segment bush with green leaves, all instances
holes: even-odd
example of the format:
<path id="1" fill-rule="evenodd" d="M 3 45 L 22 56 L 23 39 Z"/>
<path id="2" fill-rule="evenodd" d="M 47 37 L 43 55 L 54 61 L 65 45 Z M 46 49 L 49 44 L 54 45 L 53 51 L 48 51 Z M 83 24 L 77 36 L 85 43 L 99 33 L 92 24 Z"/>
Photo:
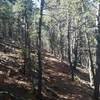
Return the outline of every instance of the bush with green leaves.
<path id="1" fill-rule="evenodd" d="M 21 51 L 21 56 L 24 58 L 26 56 L 27 52 L 26 48 L 22 48 Z"/>

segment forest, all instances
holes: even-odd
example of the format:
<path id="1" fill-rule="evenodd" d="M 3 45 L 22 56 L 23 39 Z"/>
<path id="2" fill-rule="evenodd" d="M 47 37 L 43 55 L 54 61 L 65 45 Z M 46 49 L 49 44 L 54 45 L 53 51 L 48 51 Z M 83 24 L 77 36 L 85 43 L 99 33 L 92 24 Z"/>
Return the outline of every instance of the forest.
<path id="1" fill-rule="evenodd" d="M 0 100 L 100 100 L 100 0 L 0 0 Z"/>

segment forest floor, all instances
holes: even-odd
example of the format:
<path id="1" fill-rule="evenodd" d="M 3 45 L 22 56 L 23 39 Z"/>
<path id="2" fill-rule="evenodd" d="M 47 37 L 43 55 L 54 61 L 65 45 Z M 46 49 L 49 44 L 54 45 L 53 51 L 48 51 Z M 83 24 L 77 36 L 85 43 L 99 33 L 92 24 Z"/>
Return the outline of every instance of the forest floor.
<path id="1" fill-rule="evenodd" d="M 46 53 L 45 55 L 44 74 L 45 83 L 44 81 L 45 86 L 44 84 L 45 89 L 43 90 L 47 90 L 44 95 L 46 96 L 51 100 L 92 100 L 92 97 L 93 91 L 90 87 L 89 84 L 88 80 L 89 82 L 89 77 L 87 73 L 83 68 L 83 70 L 78 68 L 77 73 L 76 71 L 75 81 L 72 81 L 70 75 L 70 69 L 67 63 L 66 62 L 62 62 L 53 55 L 49 53 Z"/>
<path id="2" fill-rule="evenodd" d="M 76 71 L 75 81 L 72 81 L 70 75 L 70 69 L 67 62 L 64 61 L 62 62 L 53 55 L 47 52 L 44 54 L 43 67 L 43 96 L 46 98 L 43 100 L 92 100 L 92 95 L 93 91 L 90 87 L 88 81 L 89 81 L 89 77 L 86 71 L 83 70 L 78 68 L 77 73 Z M 23 61 L 20 53 L 20 49 L 11 49 L 13 48 L 7 45 L 9 44 L 4 43 L 0 43 L 0 100 L 35 100 L 32 96 L 31 98 L 33 99 L 28 99 L 32 90 L 32 83 L 30 77 L 23 74 L 23 69 L 22 71 L 23 65 Z M 10 98 L 7 93 L 10 93 L 14 99 L 7 99 Z M 5 91 L 5 93 L 1 94 L 2 91 Z M 16 99 L 15 98 L 16 96 Z"/>

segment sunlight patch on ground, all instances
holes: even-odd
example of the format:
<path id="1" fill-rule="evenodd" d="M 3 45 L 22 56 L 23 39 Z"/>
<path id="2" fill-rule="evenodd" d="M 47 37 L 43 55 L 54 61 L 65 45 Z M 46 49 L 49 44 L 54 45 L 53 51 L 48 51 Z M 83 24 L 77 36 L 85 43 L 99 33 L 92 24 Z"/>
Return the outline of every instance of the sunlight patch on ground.
<path id="1" fill-rule="evenodd" d="M 19 86 L 28 87 L 26 88 L 31 89 L 31 83 L 29 82 L 27 82 L 23 80 L 23 81 L 11 78 L 8 78 L 8 80 L 5 80 L 5 83 L 14 84 L 18 84 Z"/>
<path id="2" fill-rule="evenodd" d="M 81 72 L 85 74 L 85 73 L 88 74 L 88 69 L 79 67 L 76 68 Z"/>
<path id="3" fill-rule="evenodd" d="M 63 99 L 68 99 L 68 96 L 64 95 L 66 96 L 62 95 L 59 94 L 59 97 Z"/>
<path id="4" fill-rule="evenodd" d="M 46 60 L 58 62 L 60 61 L 54 58 L 45 57 Z"/>
<path id="5" fill-rule="evenodd" d="M 0 75 L 2 74 L 6 74 L 2 71 L 0 71 Z"/>
<path id="6" fill-rule="evenodd" d="M 90 82 L 83 80 L 77 76 L 76 77 L 80 83 L 87 85 L 91 84 L 90 83 Z"/>
<path id="7" fill-rule="evenodd" d="M 67 75 L 61 72 L 56 72 L 51 69 L 47 69 L 46 72 L 47 72 L 51 75 L 49 76 L 53 75 L 51 76 L 63 76 L 63 77 Z"/>
<path id="8" fill-rule="evenodd" d="M 8 57 L 6 56 L 10 57 L 14 57 L 18 58 L 20 55 L 20 53 L 15 54 L 11 52 L 12 53 L 8 53 L 0 52 L 0 56 Z"/>

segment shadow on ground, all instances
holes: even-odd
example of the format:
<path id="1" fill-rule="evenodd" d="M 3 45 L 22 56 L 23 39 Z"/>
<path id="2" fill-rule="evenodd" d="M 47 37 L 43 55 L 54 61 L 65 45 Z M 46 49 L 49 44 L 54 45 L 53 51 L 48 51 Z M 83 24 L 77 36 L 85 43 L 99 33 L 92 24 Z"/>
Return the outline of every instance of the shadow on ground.
<path id="1" fill-rule="evenodd" d="M 70 73 L 70 69 L 66 63 L 62 62 L 61 62 L 52 55 L 51 55 L 48 53 L 47 53 L 45 58 L 44 65 L 45 66 L 44 69 L 44 76 L 43 74 L 44 80 L 44 92 L 43 92 L 45 97 L 48 97 L 48 100 L 92 100 L 92 95 L 91 95 L 93 91 L 92 90 L 92 89 L 85 85 L 79 82 L 80 81 L 76 79 L 74 82 L 71 80 Z M 87 75 L 86 76 L 82 73 L 79 71 L 77 72 L 80 78 L 82 78 L 82 80 L 85 80 L 85 78 Z"/>

